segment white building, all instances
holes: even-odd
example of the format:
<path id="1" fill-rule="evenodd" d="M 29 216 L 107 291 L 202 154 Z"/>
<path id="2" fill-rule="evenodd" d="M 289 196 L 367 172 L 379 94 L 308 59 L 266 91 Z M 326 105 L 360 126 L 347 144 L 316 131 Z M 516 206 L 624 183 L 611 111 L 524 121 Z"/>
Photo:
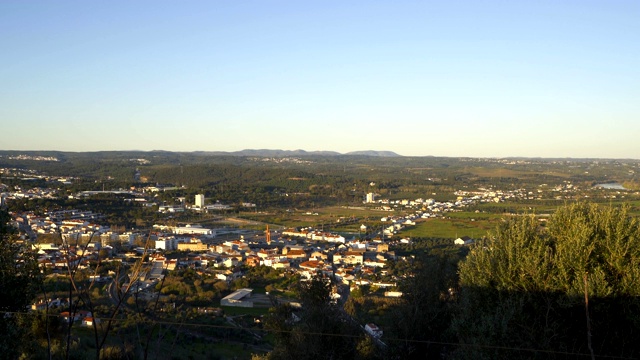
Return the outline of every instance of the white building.
<path id="1" fill-rule="evenodd" d="M 383 332 L 379 327 L 372 323 L 369 323 L 365 325 L 365 331 L 375 338 L 380 338 L 383 334 Z"/>
<path id="2" fill-rule="evenodd" d="M 195 196 L 195 206 L 200 208 L 204 208 L 205 198 L 204 194 L 198 194 L 196 195 Z"/>
<path id="3" fill-rule="evenodd" d="M 373 193 L 367 193 L 365 202 L 368 203 L 373 203 L 375 199 L 375 194 Z"/>
<path id="4" fill-rule="evenodd" d="M 249 307 L 253 307 L 253 303 L 250 299 L 253 289 L 244 288 L 239 290 L 225 297 L 221 301 L 221 306 Z"/>
<path id="5" fill-rule="evenodd" d="M 42 243 L 40 244 L 36 244 L 32 245 L 32 248 L 35 249 L 44 251 L 46 250 L 59 251 L 59 250 L 58 246 L 52 243 L 46 244 Z"/>
<path id="6" fill-rule="evenodd" d="M 231 206 L 223 204 L 217 203 L 215 204 L 213 204 L 205 206 L 205 209 L 208 211 L 216 211 L 227 210 L 231 209 Z"/>
<path id="7" fill-rule="evenodd" d="M 167 213 L 174 213 L 183 212 L 185 211 L 184 207 L 180 206 L 168 205 L 160 205 L 158 208 L 158 212 Z"/>
<path id="8" fill-rule="evenodd" d="M 175 237 L 167 237 L 165 238 L 161 238 L 155 241 L 155 248 L 157 249 L 170 250 L 176 250 L 178 241 Z"/>
<path id="9" fill-rule="evenodd" d="M 469 245 L 473 243 L 474 241 L 474 240 L 467 236 L 464 236 L 460 238 L 457 238 L 454 242 L 455 245 Z"/>
<path id="10" fill-rule="evenodd" d="M 187 225 L 183 227 L 175 227 L 173 231 L 174 234 L 183 235 L 187 234 L 190 235 L 197 235 L 211 237 L 215 237 L 216 233 L 212 229 L 204 228 L 199 225 Z"/>

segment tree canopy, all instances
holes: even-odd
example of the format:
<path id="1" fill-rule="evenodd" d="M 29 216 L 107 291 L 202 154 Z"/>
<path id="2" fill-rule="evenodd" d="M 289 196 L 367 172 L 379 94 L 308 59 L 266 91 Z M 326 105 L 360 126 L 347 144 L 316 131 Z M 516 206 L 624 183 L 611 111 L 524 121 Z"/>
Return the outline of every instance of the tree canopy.
<path id="1" fill-rule="evenodd" d="M 605 207 L 592 204 L 577 203 L 563 206 L 550 218 L 546 227 L 533 215 L 519 217 L 503 224 L 485 240 L 478 243 L 459 266 L 460 286 L 460 310 L 453 324 L 461 342 L 478 346 L 459 347 L 459 357 L 492 358 L 500 357 L 549 358 L 568 353 L 590 354 L 587 321 L 592 331 L 592 350 L 597 355 L 624 356 L 639 356 L 640 347 L 637 341 L 640 326 L 640 227 L 637 219 L 630 216 L 627 207 Z M 524 349 L 507 355 L 485 345 Z"/>
<path id="2" fill-rule="evenodd" d="M 16 357 L 24 343 L 20 335 L 25 329 L 19 325 L 22 320 L 23 313 L 34 298 L 40 282 L 40 273 L 35 253 L 18 242 L 14 234 L 13 228 L 9 224 L 9 214 L 5 211 L 0 209 L 0 294 L 0 331 L 3 335 L 0 339 L 0 353 L 3 357 L 10 358 Z"/>
<path id="3" fill-rule="evenodd" d="M 266 359 L 299 359 L 303 358 L 324 359 L 339 359 L 372 358 L 369 350 L 374 346 L 367 343 L 367 338 L 362 332 L 331 298 L 332 281 L 324 277 L 316 276 L 309 281 L 300 283 L 299 293 L 303 306 L 301 311 L 294 315 L 293 310 L 289 305 L 285 304 L 275 307 L 266 327 L 274 332 L 275 338 L 274 350 L 267 355 Z"/>

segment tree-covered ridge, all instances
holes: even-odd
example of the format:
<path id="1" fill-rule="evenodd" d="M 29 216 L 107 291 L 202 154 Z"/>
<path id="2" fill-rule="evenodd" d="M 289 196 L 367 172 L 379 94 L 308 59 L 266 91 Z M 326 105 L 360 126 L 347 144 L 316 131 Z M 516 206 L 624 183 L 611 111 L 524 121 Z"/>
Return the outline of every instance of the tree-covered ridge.
<path id="1" fill-rule="evenodd" d="M 0 167 L 28 168 L 44 172 L 50 175 L 99 177 L 108 176 L 121 180 L 130 180 L 136 168 L 140 169 L 144 176 L 169 165 L 179 174 L 183 166 L 205 166 L 234 165 L 243 167 L 281 169 L 296 169 L 318 174 L 359 177 L 381 177 L 380 181 L 421 181 L 452 182 L 456 180 L 485 182 L 500 179 L 505 182 L 525 183 L 534 179 L 546 181 L 561 179 L 576 181 L 635 181 L 640 160 L 568 159 L 511 159 L 432 157 L 389 157 L 358 155 L 326 155 L 310 153 L 304 156 L 283 154 L 270 156 L 253 155 L 249 156 L 238 156 L 221 153 L 195 152 L 139 151 L 112 151 L 79 153 L 51 151 L 0 151 Z M 54 157 L 59 161 L 36 161 L 17 157 L 20 155 L 31 157 Z"/>
<path id="2" fill-rule="evenodd" d="M 89 152 L 82 153 L 60 152 L 32 152 L 0 151 L 0 182 L 10 186 L 59 188 L 69 195 L 85 190 L 105 190 L 140 188 L 157 184 L 180 188 L 171 195 L 191 197 L 201 192 L 209 199 L 241 207 L 241 203 L 254 203 L 260 209 L 315 208 L 319 206 L 360 205 L 366 193 L 376 193 L 376 198 L 401 199 L 433 198 L 439 201 L 451 201 L 458 190 L 477 191 L 481 189 L 512 191 L 520 189 L 533 195 L 527 200 L 519 199 L 517 203 L 532 206 L 557 206 L 560 201 L 572 196 L 583 198 L 585 194 L 567 194 L 554 191 L 557 187 L 574 186 L 581 191 L 589 191 L 591 201 L 609 201 L 607 191 L 590 190 L 594 185 L 609 182 L 618 182 L 631 189 L 639 184 L 640 162 L 636 160 L 544 159 L 488 159 L 432 157 L 387 157 L 356 155 L 327 155 L 313 154 L 302 156 L 238 156 L 199 152 L 188 153 L 157 151 L 147 152 L 137 151 Z M 28 169 L 36 174 L 18 175 L 18 169 Z M 55 158 L 59 161 L 38 161 L 37 158 Z M 520 212 L 502 207 L 499 212 Z M 541 190 L 545 199 L 533 198 Z M 171 203 L 173 199 L 163 197 L 162 201 Z"/>
<path id="3" fill-rule="evenodd" d="M 638 356 L 640 351 L 637 340 L 640 329 L 640 227 L 637 219 L 629 216 L 627 207 L 618 208 L 592 204 L 576 203 L 559 208 L 544 228 L 534 216 L 519 217 L 502 225 L 485 240 L 477 244 L 459 266 L 460 283 L 459 306 L 460 310 L 452 326 L 463 343 L 479 344 L 541 350 L 509 353 L 509 357 L 529 358 L 533 353 L 540 358 L 559 357 L 562 352 L 590 354 L 590 346 L 596 355 Z M 494 349 L 480 348 L 462 348 L 464 356 L 495 358 L 507 355 Z M 587 336 L 587 313 L 593 334 L 592 341 Z M 588 302 L 588 313 L 584 310 Z"/>

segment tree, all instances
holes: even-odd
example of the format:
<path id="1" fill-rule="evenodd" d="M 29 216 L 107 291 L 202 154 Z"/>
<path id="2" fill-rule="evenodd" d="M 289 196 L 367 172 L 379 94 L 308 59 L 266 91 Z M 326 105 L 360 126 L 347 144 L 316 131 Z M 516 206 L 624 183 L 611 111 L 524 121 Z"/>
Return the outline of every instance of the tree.
<path id="1" fill-rule="evenodd" d="M 439 357 L 448 350 L 440 344 L 453 342 L 454 338 L 448 332 L 452 315 L 451 306 L 452 302 L 451 289 L 455 287 L 456 279 L 456 258 L 436 256 L 430 254 L 419 256 L 411 263 L 406 271 L 411 274 L 399 282 L 399 287 L 403 294 L 397 305 L 393 306 L 387 315 L 388 333 L 393 333 L 391 337 L 397 339 L 387 340 L 390 352 L 402 359 Z"/>
<path id="2" fill-rule="evenodd" d="M 330 300 L 332 284 L 329 279 L 317 276 L 306 282 L 301 283 L 299 291 L 303 308 L 297 315 L 293 316 L 293 309 L 287 304 L 277 306 L 267 322 L 267 328 L 274 332 L 276 343 L 272 352 L 268 354 L 268 359 L 298 359 L 303 358 L 326 359 L 353 359 L 359 352 L 358 343 L 365 338 L 360 330 L 335 303 Z M 363 351 L 367 349 L 364 342 L 362 346 Z"/>
<path id="3" fill-rule="evenodd" d="M 0 333 L 4 335 L 0 337 L 0 354 L 7 358 L 17 358 L 24 343 L 22 336 L 26 329 L 19 325 L 22 313 L 33 301 L 42 281 L 37 260 L 37 254 L 26 245 L 19 243 L 14 235 L 15 231 L 9 224 L 9 214 L 4 210 L 0 210 L 0 291 L 2 295 L 0 299 Z"/>
<path id="4" fill-rule="evenodd" d="M 640 227 L 637 219 L 630 216 L 628 207 L 618 208 L 579 203 L 560 207 L 549 220 L 547 229 L 540 227 L 535 216 L 523 216 L 507 222 L 501 226 L 486 240 L 478 243 L 460 265 L 459 272 L 461 288 L 459 310 L 452 326 L 463 343 L 540 350 L 536 351 L 515 351 L 491 350 L 486 347 L 460 347 L 456 354 L 462 358 L 533 358 L 552 358 L 561 352 L 589 354 L 591 346 L 597 355 L 634 357 L 640 355 L 640 345 L 637 341 L 640 323 Z M 587 335 L 587 321 L 593 333 L 593 345 Z M 589 302 L 585 313 L 586 298 Z"/>

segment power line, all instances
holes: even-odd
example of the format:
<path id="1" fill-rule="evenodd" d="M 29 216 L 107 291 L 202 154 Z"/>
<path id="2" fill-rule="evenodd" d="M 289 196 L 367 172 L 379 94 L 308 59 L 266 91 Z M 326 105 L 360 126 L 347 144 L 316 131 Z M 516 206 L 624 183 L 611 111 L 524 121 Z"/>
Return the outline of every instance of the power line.
<path id="1" fill-rule="evenodd" d="M 517 351 L 549 354 L 562 355 L 568 355 L 584 357 L 591 357 L 591 353 L 581 353 L 529 348 L 524 348 L 479 344 L 458 343 L 415 339 L 389 338 L 385 338 L 385 342 L 400 342 L 451 346 L 479 348 L 493 350 Z M 341 334 L 294 330 L 260 329 L 238 326 L 224 325 L 204 324 L 185 322 L 180 322 L 159 320 L 143 319 L 150 323 L 165 325 L 180 326 L 186 326 L 198 328 L 207 328 L 266 332 L 269 333 L 297 333 L 306 335 L 354 338 L 360 338 L 362 335 Z M 634 357 L 630 357 L 607 355 L 596 355 L 596 358 L 609 359 L 638 359 Z M 107 321 L 130 321 L 130 319 L 122 318 L 105 318 L 93 317 L 94 320 Z M 6 315 L 35 314 L 32 312 L 22 312 L 0 311 Z M 59 315 L 53 314 L 39 314 L 51 317 L 59 317 Z"/>

